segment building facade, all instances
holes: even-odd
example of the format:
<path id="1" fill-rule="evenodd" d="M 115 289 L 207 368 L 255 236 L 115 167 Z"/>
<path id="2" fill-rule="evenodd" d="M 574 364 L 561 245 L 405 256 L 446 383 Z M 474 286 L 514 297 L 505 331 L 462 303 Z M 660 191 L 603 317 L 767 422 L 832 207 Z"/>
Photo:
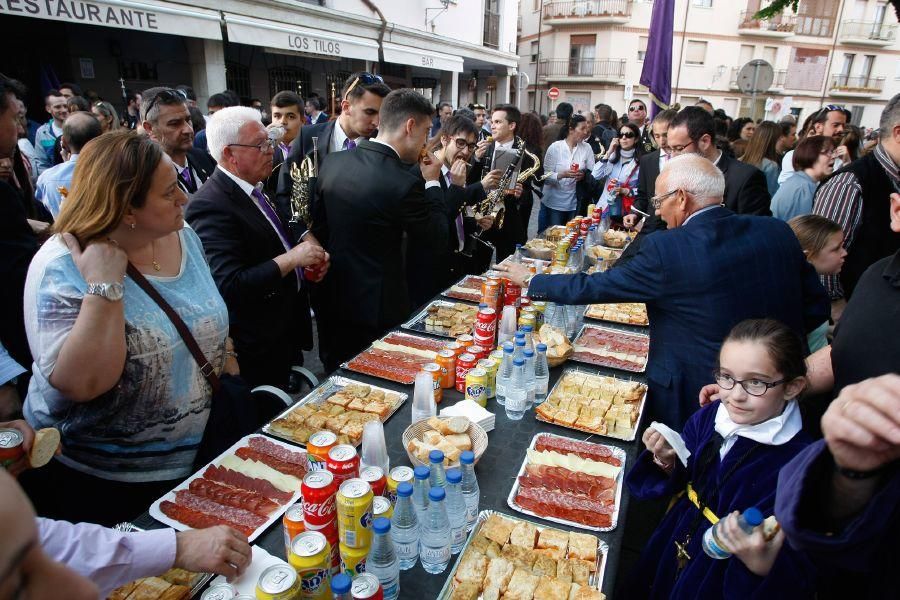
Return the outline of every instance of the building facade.
<path id="1" fill-rule="evenodd" d="M 273 94 L 286 89 L 297 91 L 304 97 L 317 93 L 330 103 L 333 89 L 338 96 L 344 77 L 358 69 L 380 73 L 391 87 L 416 87 L 434 102 L 448 101 L 455 105 L 508 100 L 510 77 L 517 71 L 515 0 L 406 0 L 399 2 L 380 0 L 193 0 L 0 0 L 0 52 L 7 59 L 1 70 L 29 86 L 29 114 L 36 119 L 44 117 L 42 93 L 58 82 L 73 82 L 122 108 L 122 87 L 137 91 L 160 85 L 191 84 L 203 110 L 210 95 L 230 88 L 245 100 L 257 97 L 266 105 Z"/>
<path id="2" fill-rule="evenodd" d="M 897 39 L 897 20 L 892 7 L 881 0 L 801 0 L 797 15 L 788 12 L 768 22 L 752 19 L 762 0 L 677 0 L 675 7 L 672 76 L 673 101 L 685 106 L 704 98 L 730 115 L 773 119 L 790 112 L 802 118 L 826 104 L 841 104 L 852 111 L 852 123 L 877 128 L 879 115 L 888 98 L 900 91 L 900 46 Z M 650 101 L 646 89 L 639 84 L 653 5 L 651 0 L 521 0 L 519 25 L 519 70 L 517 102 L 521 108 L 547 113 L 557 102 L 567 101 L 583 112 L 603 101 L 620 112 L 632 97 Z M 740 90 L 738 76 L 742 66 L 755 59 L 763 59 L 774 68 L 773 84 L 754 99 Z M 547 90 L 555 86 L 561 93 L 555 103 L 548 99 Z"/>

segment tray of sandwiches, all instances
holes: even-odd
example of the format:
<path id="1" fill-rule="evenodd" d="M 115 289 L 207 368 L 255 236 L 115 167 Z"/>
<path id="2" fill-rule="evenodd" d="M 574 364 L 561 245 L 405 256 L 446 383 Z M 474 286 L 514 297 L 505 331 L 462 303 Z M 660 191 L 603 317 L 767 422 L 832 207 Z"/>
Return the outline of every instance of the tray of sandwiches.
<path id="1" fill-rule="evenodd" d="M 647 386 L 639 382 L 585 372 L 575 369 L 567 369 L 557 381 L 544 402 L 534 408 L 538 420 L 559 425 L 571 429 L 633 442 L 646 402 Z"/>
<path id="2" fill-rule="evenodd" d="M 401 326 L 404 329 L 416 332 L 422 332 L 454 339 L 461 335 L 471 333 L 478 314 L 478 307 L 460 302 L 453 302 L 436 300 L 432 302 L 423 310 Z"/>
<path id="3" fill-rule="evenodd" d="M 482 298 L 482 285 L 486 279 L 484 276 L 472 275 L 467 275 L 458 282 L 442 292 L 443 296 L 450 298 L 462 300 L 476 303 L 480 303 Z"/>
<path id="4" fill-rule="evenodd" d="M 155 519 L 180 531 L 217 525 L 227 525 L 246 535 L 250 543 L 284 514 L 288 508 L 300 500 L 300 486 L 307 469 L 307 454 L 293 446 L 261 435 L 247 435 L 214 460 L 153 503 L 148 512 Z"/>
<path id="5" fill-rule="evenodd" d="M 404 384 L 413 384 L 417 373 L 421 371 L 424 365 L 435 361 L 438 351 L 442 349 L 447 342 L 401 332 L 391 332 L 375 342 L 368 348 L 349 361 L 341 364 L 343 369 L 377 377 Z"/>
<path id="6" fill-rule="evenodd" d="M 586 324 L 582 328 L 573 343 L 574 349 L 572 360 L 595 365 L 633 372 L 644 372 L 648 361 L 650 340 L 648 335 L 631 333 L 616 329 Z"/>
<path id="7" fill-rule="evenodd" d="M 522 513 L 562 524 L 600 532 L 611 531 L 617 526 L 622 493 L 622 483 L 626 454 L 621 448 L 582 441 L 552 434 L 540 433 L 533 438 L 507 500 L 509 507 Z"/>
<path id="8" fill-rule="evenodd" d="M 304 446 L 312 433 L 323 430 L 331 431 L 338 437 L 337 444 L 361 445 L 363 427 L 368 421 L 375 420 L 387 421 L 406 401 L 408 394 L 366 384 L 341 376 L 332 376 L 295 404 L 291 406 L 262 428 L 265 433 Z"/>
<path id="9" fill-rule="evenodd" d="M 502 598 L 510 600 L 601 600 L 606 597 L 600 591 L 605 571 L 608 545 L 591 534 L 565 531 L 494 511 L 486 510 L 479 513 L 478 520 L 438 597 L 442 600 L 498 600 Z"/>
<path id="10" fill-rule="evenodd" d="M 590 304 L 585 310 L 584 315 L 586 318 L 630 325 L 645 326 L 649 326 L 649 321 L 646 304 L 642 303 L 612 303 L 610 304 Z"/>

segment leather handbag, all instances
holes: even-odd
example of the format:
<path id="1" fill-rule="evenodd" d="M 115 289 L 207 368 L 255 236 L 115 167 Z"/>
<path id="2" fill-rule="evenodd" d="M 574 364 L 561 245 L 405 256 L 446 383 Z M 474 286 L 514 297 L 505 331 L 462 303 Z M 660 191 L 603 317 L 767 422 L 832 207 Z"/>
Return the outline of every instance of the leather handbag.
<path id="1" fill-rule="evenodd" d="M 256 430 L 261 425 L 259 411 L 252 397 L 249 385 L 239 376 L 225 374 L 220 377 L 215 373 L 215 369 L 206 358 L 189 329 L 182 319 L 153 286 L 130 262 L 127 268 L 127 275 L 159 306 L 172 322 L 212 389 L 211 405 L 208 420 L 194 460 L 194 468 L 199 469 L 210 462 L 240 439 Z"/>

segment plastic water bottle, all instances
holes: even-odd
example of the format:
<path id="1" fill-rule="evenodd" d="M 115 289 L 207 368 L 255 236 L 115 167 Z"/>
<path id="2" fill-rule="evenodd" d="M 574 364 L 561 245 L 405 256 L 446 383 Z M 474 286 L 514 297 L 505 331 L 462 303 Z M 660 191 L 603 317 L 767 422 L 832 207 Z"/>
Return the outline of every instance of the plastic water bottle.
<path id="1" fill-rule="evenodd" d="M 449 522 L 445 504 L 445 490 L 441 488 L 432 488 L 429 492 L 429 504 L 426 518 L 421 529 L 420 544 L 420 558 L 422 566 L 426 572 L 433 574 L 440 574 L 446 569 L 451 557 L 451 539 Z"/>
<path id="2" fill-rule="evenodd" d="M 535 357 L 535 366 L 534 370 L 535 378 L 535 387 L 534 404 L 538 405 L 544 402 L 547 398 L 549 383 L 549 368 L 547 360 L 547 348 L 546 344 L 540 343 L 536 346 L 537 353 Z"/>
<path id="3" fill-rule="evenodd" d="M 515 350 L 513 356 L 513 360 L 520 358 L 524 358 L 524 350 L 526 346 L 526 343 L 523 332 L 517 332 L 522 333 L 522 337 L 517 337 L 515 343 Z"/>
<path id="4" fill-rule="evenodd" d="M 333 576 L 331 580 L 331 589 L 333 600 L 352 600 L 351 590 L 352 582 L 351 578 L 344 573 L 340 573 Z"/>
<path id="5" fill-rule="evenodd" d="M 444 461 L 445 457 L 443 452 L 439 450 L 433 450 L 429 452 L 430 471 L 429 484 L 432 488 L 437 487 L 444 488 L 446 485 L 446 477 L 444 465 Z"/>
<path id="6" fill-rule="evenodd" d="M 567 307 L 563 304 L 554 303 L 546 305 L 545 324 L 549 324 L 563 334 L 567 336 L 568 324 Z"/>
<path id="7" fill-rule="evenodd" d="M 609 207 L 607 206 L 602 210 L 601 215 L 599 231 L 601 238 L 601 240 L 604 233 L 609 230 L 610 226 L 610 220 Z"/>
<path id="8" fill-rule="evenodd" d="M 430 468 L 423 466 L 418 466 L 414 468 L 414 478 L 412 499 L 412 503 L 417 513 L 419 522 L 422 523 L 426 515 L 429 502 L 428 497 L 428 492 L 431 487 L 429 483 L 430 473 Z"/>
<path id="9" fill-rule="evenodd" d="M 499 405 L 504 405 L 505 401 L 506 390 L 512 373 L 514 347 L 512 343 L 506 342 L 503 346 L 503 358 L 496 377 L 496 400 Z"/>
<path id="10" fill-rule="evenodd" d="M 391 520 L 394 546 L 401 570 L 407 570 L 415 566 L 419 556 L 420 521 L 412 501 L 413 486 L 408 482 L 401 482 L 397 488 L 397 498 Z"/>
<path id="11" fill-rule="evenodd" d="M 462 472 L 458 469 L 449 469 L 447 473 L 446 500 L 446 505 L 451 532 L 451 554 L 458 554 L 464 545 L 467 537 L 467 514 L 465 502 L 461 490 Z"/>
<path id="12" fill-rule="evenodd" d="M 526 410 L 530 409 L 534 404 L 536 391 L 536 385 L 535 370 L 536 366 L 535 362 L 536 358 L 534 350 L 527 348 L 524 351 L 526 388 L 528 393 L 527 396 Z"/>
<path id="13" fill-rule="evenodd" d="M 705 553 L 710 557 L 714 559 L 727 559 L 733 554 L 727 550 L 717 534 L 718 527 L 721 525 L 722 521 L 719 522 L 705 531 L 702 541 L 702 546 Z M 750 507 L 743 512 L 738 518 L 739 525 L 745 533 L 750 534 L 756 526 L 760 525 L 763 521 L 763 517 L 760 511 L 754 507 Z"/>
<path id="14" fill-rule="evenodd" d="M 514 253 L 512 258 L 512 262 L 516 264 L 522 264 L 523 253 L 522 248 L 522 244 L 516 244 Z"/>
<path id="15" fill-rule="evenodd" d="M 526 348 L 529 348 L 533 350 L 534 346 L 533 339 L 533 326 L 529 325 L 523 325 L 521 331 L 525 334 L 524 338 L 526 342 Z"/>
<path id="16" fill-rule="evenodd" d="M 515 358 L 512 377 L 508 386 L 507 391 L 505 408 L 506 416 L 511 420 L 522 420 L 527 407 L 527 386 L 525 378 L 525 362 L 524 358 Z"/>
<path id="17" fill-rule="evenodd" d="M 366 561 L 366 572 L 375 575 L 379 580 L 382 586 L 384 600 L 398 600 L 400 589 L 399 575 L 400 571 L 397 557 L 391 535 L 391 521 L 384 517 L 374 519 L 373 528 L 373 537 Z"/>
<path id="18" fill-rule="evenodd" d="M 480 489 L 474 469 L 474 453 L 471 451 L 465 451 L 460 454 L 460 469 L 462 474 L 462 478 L 460 486 L 461 491 L 466 507 L 466 527 L 467 531 L 471 531 L 477 523 L 478 512 L 480 496 Z"/>

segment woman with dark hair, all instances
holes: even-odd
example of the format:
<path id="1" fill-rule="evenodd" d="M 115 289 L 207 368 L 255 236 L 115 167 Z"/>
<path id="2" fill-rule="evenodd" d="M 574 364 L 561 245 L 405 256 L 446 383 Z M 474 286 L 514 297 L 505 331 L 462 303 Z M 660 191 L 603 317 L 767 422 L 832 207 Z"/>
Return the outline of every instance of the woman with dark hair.
<path id="1" fill-rule="evenodd" d="M 861 143 L 862 136 L 859 127 L 852 125 L 848 125 L 845 133 L 839 145 L 846 147 L 849 155 L 849 163 L 860 157 L 862 144 Z"/>
<path id="2" fill-rule="evenodd" d="M 634 123 L 625 123 L 619 127 L 618 136 L 613 139 L 605 155 L 593 168 L 592 177 L 602 184 L 603 189 L 598 205 L 604 208 L 608 206 L 610 217 L 618 223 L 629 212 L 637 190 L 640 160 L 643 153 L 643 145 L 639 142 L 640 130 Z"/>
<path id="3" fill-rule="evenodd" d="M 517 129 L 518 136 L 524 141 L 526 149 L 537 157 L 543 156 L 542 141 L 542 127 L 540 119 L 532 113 L 522 113 L 522 117 Z M 541 185 L 538 181 L 543 172 L 542 167 L 533 176 L 523 183 L 524 187 L 523 193 L 518 202 L 518 209 L 521 219 L 521 223 L 527 237 L 527 230 L 533 206 L 535 193 L 540 194 Z"/>
<path id="4" fill-rule="evenodd" d="M 773 197 L 779 188 L 778 177 L 780 173 L 776 145 L 781 134 L 781 129 L 779 125 L 770 121 L 764 121 L 757 128 L 753 136 L 749 141 L 745 150 L 739 158 L 741 161 L 759 168 L 765 174 L 769 195 Z"/>
<path id="5" fill-rule="evenodd" d="M 545 181 L 544 190 L 538 221 L 538 232 L 544 231 L 549 226 L 562 225 L 575 216 L 578 205 L 576 190 L 577 184 L 584 179 L 585 173 L 594 167 L 594 155 L 589 145 L 584 141 L 590 133 L 588 123 L 583 115 L 571 115 L 563 127 L 566 137 L 551 144 L 546 151 L 543 163 L 546 172 L 551 173 Z"/>
<path id="6" fill-rule="evenodd" d="M 816 189 L 820 182 L 833 173 L 835 159 L 834 150 L 834 142 L 830 136 L 808 136 L 799 143 L 793 153 L 794 173 L 781 185 L 776 194 L 772 196 L 771 209 L 774 217 L 787 221 L 795 217 L 811 213 Z"/>
<path id="7" fill-rule="evenodd" d="M 753 137 L 756 127 L 756 125 L 752 119 L 746 117 L 742 117 L 734 120 L 728 130 L 727 138 L 732 142 L 736 140 L 741 139 L 748 141 Z"/>

